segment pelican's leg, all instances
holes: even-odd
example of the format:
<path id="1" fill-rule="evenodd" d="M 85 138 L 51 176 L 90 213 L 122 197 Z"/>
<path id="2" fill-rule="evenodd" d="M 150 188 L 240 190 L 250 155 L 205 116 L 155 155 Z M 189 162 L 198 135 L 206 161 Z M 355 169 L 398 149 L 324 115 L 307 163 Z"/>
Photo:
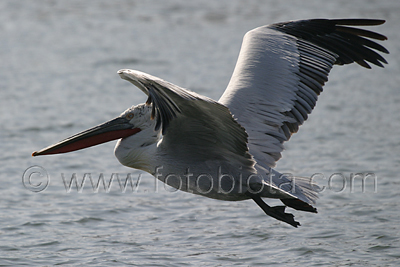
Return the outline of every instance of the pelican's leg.
<path id="1" fill-rule="evenodd" d="M 279 206 L 271 207 L 264 202 L 259 195 L 252 194 L 248 192 L 246 194 L 253 199 L 262 210 L 268 215 L 276 219 L 287 223 L 295 227 L 300 226 L 300 223 L 294 220 L 294 215 L 289 213 L 284 213 L 286 206 Z"/>

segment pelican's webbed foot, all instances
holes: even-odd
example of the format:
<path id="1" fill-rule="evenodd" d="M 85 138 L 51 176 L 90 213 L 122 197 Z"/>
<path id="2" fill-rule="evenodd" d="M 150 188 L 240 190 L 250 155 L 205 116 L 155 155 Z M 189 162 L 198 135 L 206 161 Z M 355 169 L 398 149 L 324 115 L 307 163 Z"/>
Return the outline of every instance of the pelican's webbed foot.
<path id="1" fill-rule="evenodd" d="M 261 198 L 260 196 L 249 193 L 246 194 L 251 197 L 264 212 L 268 215 L 276 219 L 287 223 L 297 228 L 300 224 L 300 223 L 294 220 L 294 215 L 289 213 L 284 213 L 286 206 L 279 206 L 271 207 L 264 202 Z"/>

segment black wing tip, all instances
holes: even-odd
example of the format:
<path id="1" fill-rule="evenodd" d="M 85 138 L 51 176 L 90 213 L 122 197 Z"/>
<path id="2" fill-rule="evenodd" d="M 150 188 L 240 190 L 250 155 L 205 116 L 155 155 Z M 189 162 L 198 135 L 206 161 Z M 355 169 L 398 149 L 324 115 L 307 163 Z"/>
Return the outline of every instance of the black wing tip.
<path id="1" fill-rule="evenodd" d="M 330 21 L 336 24 L 337 25 L 358 26 L 376 26 L 384 24 L 387 21 L 383 19 L 371 19 L 357 18 L 353 18 L 351 19 L 328 19 L 328 21 Z"/>
<path id="2" fill-rule="evenodd" d="M 379 19 L 367 19 L 361 18 L 339 19 L 331 19 L 315 18 L 317 19 L 312 19 L 296 20 L 278 23 L 272 24 L 267 27 L 284 30 L 286 28 L 292 29 L 298 27 L 304 27 L 313 28 L 321 33 L 325 33 L 325 34 L 336 31 L 340 28 L 349 29 L 353 29 L 357 30 L 357 28 L 345 27 L 348 26 L 378 26 L 384 24 L 387 20 Z M 377 33 L 364 30 L 365 33 L 370 33 L 372 36 L 366 36 L 373 39 L 377 39 L 383 41 L 389 39 L 385 36 Z"/>
<path id="3" fill-rule="evenodd" d="M 316 18 L 312 19 L 292 20 L 289 21 L 276 23 L 267 26 L 274 28 L 275 27 L 282 27 L 297 24 L 301 25 L 302 24 L 312 24 L 323 23 L 332 25 L 351 26 L 376 26 L 384 24 L 387 21 L 383 19 L 375 19 L 357 18 L 337 19 Z"/>
<path id="4" fill-rule="evenodd" d="M 310 42 L 336 54 L 337 58 L 335 64 L 340 65 L 349 64 L 355 62 L 364 68 L 371 69 L 371 67 L 366 61 L 379 67 L 384 67 L 383 64 L 387 64 L 386 60 L 374 50 L 387 54 L 390 54 L 387 49 L 372 40 L 384 41 L 389 38 L 379 33 L 352 26 L 373 26 L 385 24 L 385 20 L 381 19 L 319 19 L 315 19 L 292 21 L 269 25 L 268 27 L 285 33 Z"/>

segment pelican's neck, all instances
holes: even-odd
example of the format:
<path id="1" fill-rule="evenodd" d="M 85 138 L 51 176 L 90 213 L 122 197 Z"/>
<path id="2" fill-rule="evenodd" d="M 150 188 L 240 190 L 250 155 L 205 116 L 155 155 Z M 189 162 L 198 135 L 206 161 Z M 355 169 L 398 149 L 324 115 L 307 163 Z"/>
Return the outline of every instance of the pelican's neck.
<path id="1" fill-rule="evenodd" d="M 145 129 L 134 135 L 119 140 L 116 145 L 115 150 L 115 155 L 122 165 L 133 168 L 142 170 L 150 173 L 154 172 L 155 165 L 157 161 L 156 156 L 157 148 L 157 144 L 161 137 L 160 131 L 155 132 L 153 127 Z"/>

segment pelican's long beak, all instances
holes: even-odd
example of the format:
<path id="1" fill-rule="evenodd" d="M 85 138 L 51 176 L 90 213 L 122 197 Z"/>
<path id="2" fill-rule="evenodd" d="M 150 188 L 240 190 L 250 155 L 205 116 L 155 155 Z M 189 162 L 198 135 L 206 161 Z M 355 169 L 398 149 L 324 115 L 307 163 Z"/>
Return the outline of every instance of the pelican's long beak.
<path id="1" fill-rule="evenodd" d="M 33 152 L 32 156 L 46 155 L 53 154 L 65 153 L 82 149 L 100 144 L 114 140 L 127 137 L 131 135 L 135 134 L 141 131 L 141 128 L 136 128 L 130 123 L 128 119 L 120 117 L 114 119 L 102 124 L 72 136 L 55 144 L 38 151 Z"/>

